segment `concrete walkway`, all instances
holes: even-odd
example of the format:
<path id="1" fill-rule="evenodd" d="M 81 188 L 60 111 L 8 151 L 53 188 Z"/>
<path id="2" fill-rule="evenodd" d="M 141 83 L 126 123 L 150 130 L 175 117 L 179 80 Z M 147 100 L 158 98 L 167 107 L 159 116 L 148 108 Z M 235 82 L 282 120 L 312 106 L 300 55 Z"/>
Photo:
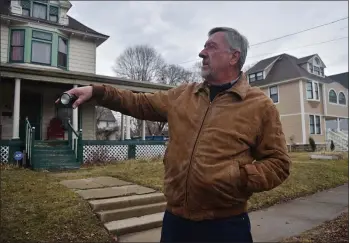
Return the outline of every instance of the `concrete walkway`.
<path id="1" fill-rule="evenodd" d="M 111 177 L 98 177 L 92 178 L 63 181 L 60 183 L 77 192 L 82 198 L 88 201 L 92 209 L 104 224 L 107 230 L 118 237 L 119 242 L 159 242 L 163 215 L 166 204 L 165 199 L 163 194 L 152 189 L 137 185 Z M 297 235 L 318 225 L 324 222 L 335 218 L 348 209 L 348 184 L 329 190 L 320 192 L 313 195 L 293 200 L 289 202 L 273 206 L 263 210 L 253 212 L 249 214 L 252 226 L 252 231 L 254 242 L 277 242 L 284 238 Z"/>
<path id="2" fill-rule="evenodd" d="M 318 225 L 328 220 L 336 218 L 338 216 L 348 208 L 348 189 L 348 185 L 344 185 L 330 190 L 320 192 L 310 196 L 296 199 L 286 203 L 273 206 L 263 210 L 253 212 L 249 214 L 252 226 L 252 231 L 254 242 L 277 242 L 284 238 L 286 238 L 297 235 Z M 146 231 L 122 236 L 119 239 L 120 242 L 159 242 L 160 236 L 161 228 Z"/>

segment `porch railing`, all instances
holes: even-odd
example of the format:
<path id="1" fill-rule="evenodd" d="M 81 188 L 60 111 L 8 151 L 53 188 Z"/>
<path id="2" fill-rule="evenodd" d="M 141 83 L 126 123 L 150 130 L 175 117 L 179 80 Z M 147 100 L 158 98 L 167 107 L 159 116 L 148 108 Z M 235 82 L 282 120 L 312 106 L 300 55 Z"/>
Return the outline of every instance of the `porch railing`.
<path id="1" fill-rule="evenodd" d="M 74 151 L 77 162 L 81 164 L 83 163 L 83 148 L 82 133 L 82 129 L 81 129 L 78 131 L 76 131 L 70 121 L 69 119 L 68 122 L 68 141 L 70 148 Z"/>
<path id="2" fill-rule="evenodd" d="M 348 137 L 346 137 L 342 134 L 338 132 L 335 132 L 331 130 L 328 130 L 327 133 L 327 139 L 329 144 L 332 139 L 336 147 L 336 150 L 347 151 L 348 149 Z"/>
<path id="3" fill-rule="evenodd" d="M 26 157 L 30 163 L 31 165 L 31 161 L 33 150 L 35 138 L 35 127 L 32 127 L 28 119 L 28 117 L 26 117 L 25 124 L 25 149 Z"/>

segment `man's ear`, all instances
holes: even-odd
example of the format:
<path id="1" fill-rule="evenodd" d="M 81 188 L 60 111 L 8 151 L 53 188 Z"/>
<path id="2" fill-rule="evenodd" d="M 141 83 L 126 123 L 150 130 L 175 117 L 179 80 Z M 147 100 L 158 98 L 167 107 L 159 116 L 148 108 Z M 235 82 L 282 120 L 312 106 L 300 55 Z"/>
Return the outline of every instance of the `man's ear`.
<path id="1" fill-rule="evenodd" d="M 231 61 L 230 59 L 230 64 L 233 65 L 239 62 L 240 56 L 240 52 L 238 51 L 234 51 L 232 54 Z"/>

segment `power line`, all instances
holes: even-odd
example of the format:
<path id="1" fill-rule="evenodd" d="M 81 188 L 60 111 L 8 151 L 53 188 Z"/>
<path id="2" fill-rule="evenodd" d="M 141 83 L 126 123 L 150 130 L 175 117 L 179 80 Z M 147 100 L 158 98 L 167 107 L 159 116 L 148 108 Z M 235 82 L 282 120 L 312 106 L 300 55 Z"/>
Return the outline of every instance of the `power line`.
<path id="1" fill-rule="evenodd" d="M 343 17 L 345 18 L 338 19 L 331 22 L 330 22 L 320 25 L 310 28 L 306 29 L 293 33 L 289 34 L 279 37 L 274 38 L 272 39 L 257 43 L 250 45 L 251 47 L 266 43 L 273 41 L 274 41 L 287 37 L 301 33 L 312 30 L 317 28 L 324 27 L 324 26 L 332 24 L 343 20 L 348 19 L 348 17 Z M 179 65 L 187 63 L 197 61 L 202 59 L 198 58 L 197 59 L 186 61 L 176 64 Z M 343 27 L 342 29 L 344 29 Z"/>
<path id="2" fill-rule="evenodd" d="M 339 40 L 343 39 L 347 39 L 349 37 L 347 36 L 343 37 L 333 39 L 326 41 L 315 43 L 311 44 L 298 47 L 292 48 L 287 49 L 280 51 L 279 52 L 286 52 L 286 51 L 298 49 L 311 46 L 323 44 Z M 277 53 L 277 52 L 272 52 L 274 53 L 266 53 L 258 55 L 252 56 L 247 56 L 247 58 L 251 58 L 264 56 Z"/>
<path id="3" fill-rule="evenodd" d="M 256 46 L 262 44 L 277 40 L 294 35 L 308 31 L 318 28 L 335 23 L 343 20 L 348 19 L 348 17 L 345 17 L 340 19 L 324 24 L 320 25 L 310 28 L 293 33 L 289 34 L 279 37 L 265 41 L 250 45 L 252 48 L 252 46 Z"/>

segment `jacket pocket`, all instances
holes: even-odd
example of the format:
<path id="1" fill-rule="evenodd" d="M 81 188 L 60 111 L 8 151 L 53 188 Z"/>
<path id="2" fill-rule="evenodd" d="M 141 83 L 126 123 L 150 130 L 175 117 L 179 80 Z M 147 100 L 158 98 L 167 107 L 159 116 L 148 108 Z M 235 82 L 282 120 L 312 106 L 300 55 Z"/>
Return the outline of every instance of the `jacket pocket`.
<path id="1" fill-rule="evenodd" d="M 246 190 L 247 180 L 247 174 L 244 169 L 244 167 L 240 165 L 239 161 L 235 161 L 231 164 L 230 169 L 230 176 L 232 192 L 233 203 L 241 203 L 246 201 L 249 196 L 249 192 Z"/>

